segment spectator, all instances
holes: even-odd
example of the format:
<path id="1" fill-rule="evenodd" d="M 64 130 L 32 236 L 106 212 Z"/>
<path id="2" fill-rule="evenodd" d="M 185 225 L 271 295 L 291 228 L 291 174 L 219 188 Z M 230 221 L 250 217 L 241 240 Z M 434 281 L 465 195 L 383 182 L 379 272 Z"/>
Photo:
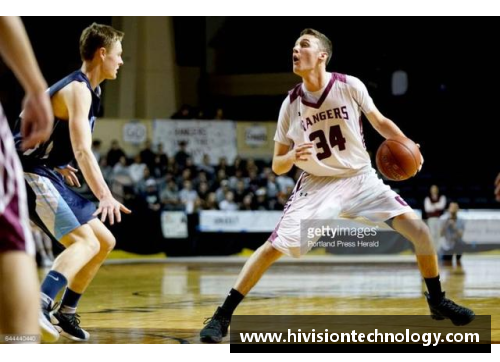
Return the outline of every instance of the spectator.
<path id="1" fill-rule="evenodd" d="M 136 155 L 134 158 L 134 163 L 129 166 L 128 168 L 130 177 L 131 177 L 132 181 L 136 184 L 143 179 L 144 175 L 144 170 L 147 166 L 143 163 L 142 162 L 140 155 Z"/>
<path id="2" fill-rule="evenodd" d="M 500 203 L 500 174 L 499 172 L 495 181 L 495 191 L 496 201 L 499 201 Z"/>
<path id="3" fill-rule="evenodd" d="M 441 235 L 445 238 L 442 246 L 441 244 L 440 253 L 443 264 L 452 265 L 453 255 L 457 256 L 456 257 L 457 266 L 461 265 L 461 259 L 465 245 L 462 239 L 464 234 L 465 224 L 463 220 L 458 217 L 459 205 L 455 202 L 451 202 L 446 217 L 443 217 L 441 229 Z"/>
<path id="4" fill-rule="evenodd" d="M 172 178 L 168 182 L 166 187 L 161 192 L 160 196 L 161 202 L 165 210 L 178 210 L 180 205 L 180 200 L 178 188 L 174 180 Z"/>
<path id="5" fill-rule="evenodd" d="M 292 187 L 292 189 L 294 188 L 295 184 L 294 180 L 289 176 L 286 174 L 282 175 L 281 175 L 276 178 L 276 182 L 278 185 L 280 193 L 281 192 L 286 193 L 288 187 Z"/>
<path id="6" fill-rule="evenodd" d="M 212 193 L 209 193 L 207 198 L 202 204 L 202 206 L 204 210 L 217 210 L 219 209 L 217 200 L 216 195 L 214 192 L 210 192 Z"/>
<path id="7" fill-rule="evenodd" d="M 158 211 L 161 209 L 161 205 L 160 198 L 158 192 L 157 185 L 155 180 L 151 178 L 149 178 L 145 183 L 145 189 L 143 193 L 141 195 L 145 201 L 149 209 L 153 211 Z M 147 170 L 148 171 L 147 167 L 145 170 Z"/>
<path id="8" fill-rule="evenodd" d="M 185 180 L 183 189 L 181 190 L 179 194 L 180 200 L 185 209 L 186 213 L 190 214 L 194 212 L 195 211 L 195 207 L 198 203 L 198 195 L 196 191 L 192 189 L 192 182 L 188 180 Z"/>
<path id="9" fill-rule="evenodd" d="M 261 188 L 256 191 L 256 198 L 257 196 L 256 205 L 256 210 L 269 210 L 269 204 L 267 199 L 266 190 L 265 188 Z"/>
<path id="10" fill-rule="evenodd" d="M 163 158 L 159 155 L 156 155 L 154 160 L 154 164 L 153 168 L 152 173 L 155 178 L 162 178 L 167 174 L 168 170 L 168 160 L 167 158 Z"/>
<path id="11" fill-rule="evenodd" d="M 116 163 L 118 163 L 121 157 L 126 157 L 126 155 L 122 149 L 121 149 L 117 140 L 113 140 L 111 144 L 111 147 L 107 155 L 107 163 L 110 167 L 114 167 Z"/>
<path id="12" fill-rule="evenodd" d="M 193 119 L 191 109 L 192 108 L 188 105 L 182 105 L 182 107 L 175 113 L 171 116 L 171 119 Z"/>
<path id="13" fill-rule="evenodd" d="M 232 191 L 228 191 L 225 196 L 224 200 L 220 202 L 219 206 L 220 210 L 227 211 L 236 211 L 240 208 L 238 206 L 234 201 L 234 195 Z"/>
<path id="14" fill-rule="evenodd" d="M 241 205 L 242 204 L 244 199 L 248 193 L 248 191 L 243 180 L 239 180 L 237 183 L 235 190 L 234 197 L 235 202 L 239 205 Z"/>
<path id="15" fill-rule="evenodd" d="M 440 236 L 440 223 L 439 219 L 444 212 L 446 205 L 446 198 L 444 195 L 440 195 L 439 189 L 436 185 L 432 185 L 430 189 L 430 194 L 425 198 L 424 203 L 424 207 L 427 217 L 427 221 L 432 237 L 434 244 L 435 250 L 439 250 Z"/>
<path id="16" fill-rule="evenodd" d="M 151 171 L 154 169 L 155 159 L 156 154 L 152 151 L 152 145 L 150 140 L 145 141 L 145 147 L 140 152 L 140 156 L 142 161 L 150 170 Z"/>
<path id="17" fill-rule="evenodd" d="M 243 171 L 240 169 L 236 169 L 235 171 L 235 175 L 230 177 L 229 180 L 229 185 L 231 189 L 235 189 L 237 188 L 237 184 L 241 181 L 243 181 L 246 187 L 248 183 L 248 179 L 245 179 L 243 176 Z"/>
<path id="18" fill-rule="evenodd" d="M 240 210 L 245 211 L 251 211 L 255 210 L 253 199 L 253 195 L 251 194 L 247 194 L 243 199 L 242 205 L 240 206 Z"/>
<path id="19" fill-rule="evenodd" d="M 203 200 L 206 200 L 210 192 L 208 183 L 206 182 L 200 182 L 200 183 L 197 190 L 199 198 Z"/>
<path id="20" fill-rule="evenodd" d="M 179 150 L 175 155 L 175 162 L 178 166 L 180 169 L 184 169 L 186 165 L 186 162 L 187 158 L 192 157 L 186 152 L 187 144 L 185 141 L 180 141 L 179 144 Z"/>
<path id="21" fill-rule="evenodd" d="M 227 192 L 231 191 L 228 184 L 228 180 L 223 180 L 220 182 L 220 186 L 216 191 L 216 198 L 218 203 L 222 202 L 226 197 Z"/>
<path id="22" fill-rule="evenodd" d="M 202 161 L 202 163 L 198 168 L 199 171 L 204 171 L 209 178 L 212 179 L 214 178 L 215 174 L 215 169 L 210 163 L 210 158 L 208 154 L 204 154 Z"/>
<path id="23" fill-rule="evenodd" d="M 216 120 L 222 120 L 226 119 L 224 117 L 224 113 L 223 109 L 219 107 L 218 109 L 217 107 L 214 118 Z"/>
<path id="24" fill-rule="evenodd" d="M 92 152 L 98 163 L 100 163 L 101 157 L 101 144 L 102 144 L 101 140 L 97 139 L 93 141 L 92 140 L 92 144 L 91 148 Z"/>

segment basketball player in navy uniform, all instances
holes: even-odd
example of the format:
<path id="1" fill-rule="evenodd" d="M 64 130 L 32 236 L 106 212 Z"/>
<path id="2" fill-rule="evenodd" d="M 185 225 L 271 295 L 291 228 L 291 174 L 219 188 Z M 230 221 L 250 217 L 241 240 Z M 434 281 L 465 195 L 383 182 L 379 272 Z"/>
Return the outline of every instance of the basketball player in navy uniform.
<path id="1" fill-rule="evenodd" d="M 275 139 L 273 170 L 278 175 L 286 173 L 295 165 L 303 171 L 286 206 L 282 217 L 268 241 L 257 250 L 247 262 L 222 306 L 217 309 L 200 333 L 201 342 L 219 343 L 227 333 L 232 314 L 238 305 L 270 266 L 284 254 L 294 257 L 300 257 L 308 252 L 313 243 L 301 236 L 301 221 L 343 218 L 363 218 L 373 222 L 386 222 L 414 244 L 419 268 L 428 288 L 427 299 L 433 319 L 451 319 L 454 324 L 465 325 L 473 320 L 474 314 L 471 310 L 457 305 L 445 297 L 440 284 L 437 258 L 428 228 L 417 216 L 404 200 L 380 180 L 372 166 L 364 144 L 361 117 L 362 111 L 375 129 L 385 138 L 405 137 L 402 131 L 390 120 L 382 115 L 375 106 L 364 85 L 357 77 L 327 72 L 326 67 L 332 55 L 332 44 L 326 36 L 313 29 L 307 29 L 302 32 L 293 49 L 293 72 L 302 78 L 303 82 L 290 91 L 281 108 Z"/>
<path id="2" fill-rule="evenodd" d="M 14 135 L 21 156 L 27 188 L 30 217 L 42 230 L 66 248 L 58 257 L 42 284 L 42 309 L 47 320 L 51 321 L 63 336 L 79 341 L 89 340 L 89 333 L 80 327 L 80 320 L 76 312 L 78 302 L 115 244 L 115 238 L 103 223 L 108 219 L 110 224 L 121 221 L 121 212 L 130 213 L 128 209 L 114 199 L 103 177 L 98 164 L 91 150 L 92 134 L 100 104 L 100 85 L 104 80 L 116 78 L 119 67 L 123 65 L 121 40 L 123 33 L 108 26 L 94 23 L 83 31 L 80 40 L 80 53 L 83 63 L 82 67 L 53 85 L 48 90 L 50 96 L 55 119 L 50 139 L 27 150 L 20 149 L 23 138 L 19 132 Z M 79 186 L 76 165 L 80 168 L 82 174 L 99 203 L 97 211 L 92 203 L 66 186 Z M 64 287 L 64 293 L 58 310 L 54 310 L 54 299 Z"/>
<path id="3" fill-rule="evenodd" d="M 42 340 L 53 341 L 58 337 L 58 333 L 50 323 L 45 323 L 41 315 L 42 328 L 39 327 L 39 287 L 34 256 L 35 249 L 29 225 L 25 188 L 21 165 L 17 156 L 13 138 L 6 118 L 0 105 L 0 335 L 39 335 L 42 331 Z M 47 86 L 38 66 L 22 22 L 18 17 L 0 17 L 0 54 L 19 80 L 25 92 L 23 104 L 25 116 L 21 128 L 24 138 L 22 147 L 26 149 L 48 139 L 52 128 L 53 116 L 48 95 L 45 91 Z M 17 342 L 5 340 L 0 342 Z"/>

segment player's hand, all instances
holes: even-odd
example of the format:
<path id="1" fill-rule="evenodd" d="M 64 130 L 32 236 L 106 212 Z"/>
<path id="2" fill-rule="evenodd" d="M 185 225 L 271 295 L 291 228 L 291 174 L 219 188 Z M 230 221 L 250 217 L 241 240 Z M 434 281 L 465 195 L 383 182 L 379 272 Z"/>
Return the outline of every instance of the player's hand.
<path id="1" fill-rule="evenodd" d="M 43 91 L 40 91 L 36 93 L 27 93 L 23 101 L 23 106 L 21 132 L 23 139 L 22 146 L 23 150 L 31 148 L 42 142 L 46 141 L 51 135 L 54 120 L 50 98 L 47 92 Z"/>
<path id="2" fill-rule="evenodd" d="M 495 189 L 496 201 L 499 201 L 500 203 L 500 173 L 499 173 L 495 181 Z"/>
<path id="3" fill-rule="evenodd" d="M 312 153 L 310 149 L 313 148 L 313 143 L 309 142 L 308 143 L 304 143 L 300 144 L 296 147 L 290 151 L 292 160 L 294 163 L 298 161 L 309 161 L 309 156 L 313 154 Z"/>
<path id="4" fill-rule="evenodd" d="M 64 178 L 65 182 L 69 185 L 73 187 L 81 187 L 81 185 L 75 173 L 79 171 L 78 170 L 69 165 L 65 168 L 55 168 L 55 170 L 61 174 Z"/>
<path id="5" fill-rule="evenodd" d="M 418 172 L 420 172 L 422 168 L 424 162 L 424 158 L 422 154 L 421 155 L 421 163 L 419 167 Z M 420 144 L 417 143 L 416 145 L 420 150 Z"/>
<path id="6" fill-rule="evenodd" d="M 93 215 L 93 216 L 97 216 L 101 214 L 100 220 L 104 223 L 108 217 L 110 225 L 113 225 L 115 221 L 119 223 L 121 220 L 121 211 L 127 214 L 131 214 L 131 210 L 127 208 L 111 196 L 104 198 L 100 200 L 99 207 Z"/>

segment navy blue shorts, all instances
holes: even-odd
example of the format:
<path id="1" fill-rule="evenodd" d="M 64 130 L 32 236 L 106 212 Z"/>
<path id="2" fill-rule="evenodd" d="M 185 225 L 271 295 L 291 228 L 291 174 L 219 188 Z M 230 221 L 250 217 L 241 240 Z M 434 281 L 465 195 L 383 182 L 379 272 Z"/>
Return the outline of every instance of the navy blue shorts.
<path id="1" fill-rule="evenodd" d="M 86 224 L 96 217 L 92 215 L 96 209 L 95 205 L 90 201 L 69 188 L 65 183 L 63 176 L 57 172 L 45 166 L 25 166 L 24 175 L 26 184 L 28 199 L 28 206 L 31 220 L 45 232 L 54 239 L 58 241 L 63 237 L 82 225 Z"/>

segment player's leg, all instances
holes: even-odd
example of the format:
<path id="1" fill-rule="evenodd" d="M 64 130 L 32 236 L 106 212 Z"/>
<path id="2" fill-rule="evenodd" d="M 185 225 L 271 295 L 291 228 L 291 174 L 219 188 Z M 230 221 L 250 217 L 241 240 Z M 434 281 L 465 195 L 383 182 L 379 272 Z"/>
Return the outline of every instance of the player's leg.
<path id="1" fill-rule="evenodd" d="M 47 341 L 54 341 L 59 338 L 59 334 L 49 322 L 38 324 L 44 320 L 39 307 L 39 287 L 34 256 L 35 250 L 34 244 L 28 223 L 27 201 L 22 169 L 14 147 L 14 142 L 6 121 L 2 114 L 2 110 L 0 105 L 0 173 L 2 177 L 0 189 L 0 325 L 0 333 L 29 334 L 42 334 L 42 340 Z"/>
<path id="2" fill-rule="evenodd" d="M 393 220 L 392 227 L 406 238 L 413 244 L 419 268 L 421 273 L 424 278 L 437 278 L 439 273 L 438 266 L 438 261 L 437 256 L 429 229 L 421 219 L 413 212 L 408 212 L 397 216 Z"/>
<path id="3" fill-rule="evenodd" d="M 208 322 L 200 333 L 200 338 L 202 342 L 211 343 L 220 343 L 223 337 L 227 336 L 227 331 L 233 314 L 235 310 L 240 303 L 261 278 L 271 265 L 280 258 L 283 254 L 272 246 L 271 242 L 266 242 L 252 254 L 252 256 L 248 259 L 240 273 L 236 282 L 226 298 L 222 306 L 218 307 L 212 318 Z"/>
<path id="4" fill-rule="evenodd" d="M 93 219 L 86 224 L 91 228 L 95 239 L 99 242 L 99 250 L 97 254 L 85 264 L 71 280 L 68 285 L 68 288 L 79 294 L 83 294 L 97 273 L 102 264 L 115 246 L 116 242 L 115 238 L 113 235 L 99 219 Z M 63 298 L 62 306 L 64 306 L 64 300 Z"/>
<path id="5" fill-rule="evenodd" d="M 0 334 L 35 335 L 40 335 L 40 328 L 38 322 L 40 310 L 38 302 L 39 298 L 39 287 L 34 257 L 23 251 L 8 251 L 6 252 L 0 252 Z"/>
<path id="6" fill-rule="evenodd" d="M 99 253 L 100 246 L 98 241 L 89 225 L 82 225 L 60 239 L 59 242 L 67 248 L 55 259 L 52 267 L 42 283 L 41 289 L 42 293 L 42 310 L 47 320 L 51 320 L 51 313 L 54 307 L 54 301 L 59 292 L 69 283 L 73 280 L 80 271 L 93 257 Z M 61 334 L 70 338 L 75 332 L 71 331 L 74 329 L 78 330 L 78 323 L 69 330 L 60 325 L 56 327 Z M 76 340 L 84 340 L 88 339 L 88 334 L 82 330 L 75 337 Z M 77 318 L 72 321 L 77 322 Z M 68 332 L 73 332 L 72 334 L 68 334 Z"/>
<path id="7" fill-rule="evenodd" d="M 313 219 L 315 213 L 324 199 L 319 186 L 324 184 L 318 183 L 314 177 L 310 177 L 303 174 L 299 179 L 289 200 L 285 206 L 285 211 L 275 230 L 268 241 L 258 249 L 254 253 L 245 264 L 234 286 L 230 291 L 222 306 L 218 307 L 212 318 L 209 319 L 200 333 L 201 342 L 214 343 L 219 343 L 227 333 L 232 315 L 239 304 L 261 278 L 268 268 L 284 254 L 296 257 L 307 252 L 308 248 L 303 246 L 308 242 L 300 238 L 301 220 Z M 310 193 L 310 197 L 302 196 L 307 194 L 306 189 Z"/>
<path id="8" fill-rule="evenodd" d="M 91 335 L 80 327 L 78 318 L 76 311 L 81 297 L 97 273 L 101 265 L 115 246 L 115 239 L 111 232 L 107 229 L 101 221 L 97 219 L 93 219 L 87 224 L 91 229 L 95 238 L 99 243 L 99 251 L 86 265 L 82 267 L 74 277 L 69 280 L 68 285 L 64 293 L 59 310 L 54 314 L 53 319 L 54 323 L 61 328 L 63 336 L 76 340 L 87 340 Z"/>
<path id="9" fill-rule="evenodd" d="M 392 226 L 398 232 L 411 241 L 414 246 L 418 264 L 422 275 L 424 277 L 428 292 L 426 295 L 431 312 L 431 316 L 435 319 L 444 319 L 449 318 L 456 325 L 465 325 L 469 323 L 474 319 L 475 315 L 473 311 L 467 308 L 458 305 L 445 297 L 445 293 L 442 291 L 440 282 L 437 256 L 435 251 L 429 229 L 422 220 L 421 221 L 413 211 L 396 216 L 393 220 Z"/>
<path id="10" fill-rule="evenodd" d="M 436 319 L 450 318 L 454 324 L 466 324 L 473 320 L 474 314 L 471 310 L 457 305 L 445 297 L 441 289 L 437 257 L 428 227 L 413 211 L 409 205 L 397 194 L 386 185 L 373 172 L 352 178 L 347 183 L 357 183 L 348 189 L 352 191 L 345 196 L 350 199 L 344 211 L 353 217 L 364 217 L 374 222 L 381 222 L 391 220 L 391 226 L 410 241 L 414 245 L 419 268 L 424 278 L 429 292 L 426 296 L 430 307 L 432 317 Z"/>
<path id="11" fill-rule="evenodd" d="M 61 308 L 53 314 L 51 320 L 62 335 L 73 340 L 80 341 L 89 339 L 89 333 L 78 326 L 80 322 L 76 310 L 76 306 L 80 298 L 88 283 L 80 290 L 81 273 L 86 267 L 101 251 L 99 241 L 90 225 L 86 224 L 81 226 L 59 240 L 66 248 L 55 260 L 52 268 L 42 284 L 42 298 L 42 305 L 45 310 L 52 305 L 53 301 L 58 293 L 67 286 L 61 302 Z M 46 304 L 46 297 L 49 297 L 49 305 Z"/>

